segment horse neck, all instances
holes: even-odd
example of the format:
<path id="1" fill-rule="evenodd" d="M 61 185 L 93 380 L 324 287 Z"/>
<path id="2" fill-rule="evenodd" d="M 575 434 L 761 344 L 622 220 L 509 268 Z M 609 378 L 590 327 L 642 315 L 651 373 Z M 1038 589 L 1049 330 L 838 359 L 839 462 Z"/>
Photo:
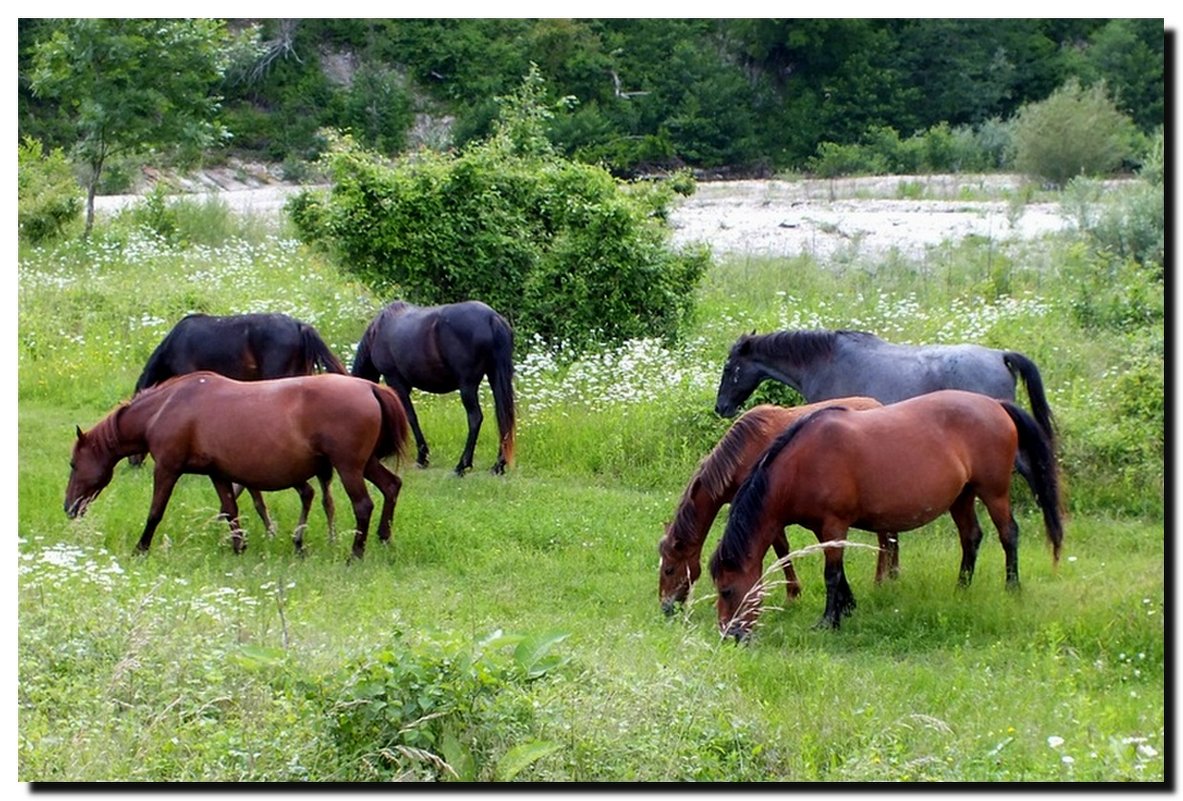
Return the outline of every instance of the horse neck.
<path id="1" fill-rule="evenodd" d="M 765 377 L 772 378 L 791 387 L 799 392 L 803 392 L 802 387 L 802 378 L 804 371 L 791 356 L 784 356 L 768 353 L 753 354 L 752 361 Z"/>
<path id="2" fill-rule="evenodd" d="M 704 486 L 704 482 L 696 475 L 680 500 L 673 522 L 669 529 L 669 536 L 673 542 L 696 550 L 699 553 L 720 508 L 725 501 L 717 498 Z"/>
<path id="3" fill-rule="evenodd" d="M 147 451 L 147 443 L 146 434 L 149 423 L 158 413 L 171 394 L 163 390 L 161 386 L 151 387 L 137 395 L 129 402 L 107 417 L 100 426 L 106 425 L 109 429 L 105 434 L 112 450 L 119 458 Z"/>

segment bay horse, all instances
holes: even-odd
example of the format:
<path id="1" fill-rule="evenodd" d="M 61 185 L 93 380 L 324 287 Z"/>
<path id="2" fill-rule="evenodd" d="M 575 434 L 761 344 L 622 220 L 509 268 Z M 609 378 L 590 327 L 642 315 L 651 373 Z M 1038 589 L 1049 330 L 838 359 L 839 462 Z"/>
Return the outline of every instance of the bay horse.
<path id="1" fill-rule="evenodd" d="M 389 456 L 402 457 L 407 440 L 407 419 L 395 392 L 349 376 L 330 374 L 241 382 L 207 370 L 178 376 L 142 391 L 107 415 L 87 433 L 77 428 L 64 504 L 65 513 L 72 518 L 81 515 L 108 484 L 118 461 L 135 453 L 151 453 L 155 462 L 153 495 L 147 520 L 137 548 L 146 553 L 177 481 L 182 474 L 206 475 L 212 480 L 227 520 L 236 554 L 247 547 L 240 527 L 233 483 L 268 492 L 300 486 L 315 475 L 325 481 L 334 468 L 352 502 L 356 523 L 352 557 L 362 558 L 374 504 L 364 485 L 368 479 L 385 497 L 379 524 L 379 538 L 387 542 L 401 480 L 378 460 Z M 302 532 L 297 528 L 296 549 L 302 551 Z"/>
<path id="2" fill-rule="evenodd" d="M 313 374 L 318 368 L 326 372 L 345 374 L 347 370 L 313 326 L 281 313 L 253 313 L 219 316 L 196 313 L 183 317 L 158 345 L 150 356 L 135 385 L 135 394 L 175 376 L 202 370 L 209 370 L 240 381 L 269 379 Z M 305 483 L 295 488 L 300 496 L 302 507 L 298 530 L 305 526 L 314 495 L 311 485 Z M 331 537 L 334 527 L 334 505 L 327 479 L 321 483 L 323 504 Z M 275 529 L 259 491 L 250 490 L 253 503 L 268 532 L 273 534 Z M 133 454 L 128 461 L 135 467 L 142 462 L 143 454 Z"/>
<path id="3" fill-rule="evenodd" d="M 844 573 L 842 545 L 849 527 L 892 534 L 919 528 L 948 511 L 958 527 L 962 548 L 959 584 L 971 583 L 982 534 L 974 508 L 975 498 L 981 498 L 999 535 L 1004 554 L 1007 588 L 1018 589 L 1018 528 L 1012 514 L 1009 493 L 1015 453 L 1022 452 L 1032 467 L 1028 482 L 1043 513 L 1046 535 L 1053 547 L 1053 564 L 1058 563 L 1063 535 L 1057 470 L 1050 440 L 1033 417 L 1013 403 L 959 390 L 943 390 L 856 414 L 837 406 L 825 408 L 799 419 L 773 442 L 735 495 L 725 533 L 709 565 L 717 591 L 718 624 L 725 636 L 746 639 L 760 611 L 762 557 L 782 527 L 796 523 L 811 530 L 825 549 L 826 607 L 818 626 L 836 628 L 856 605 Z"/>
<path id="4" fill-rule="evenodd" d="M 679 604 L 685 602 L 691 587 L 701 574 L 701 552 L 712 525 L 723 505 L 731 502 L 737 490 L 768 446 L 796 420 L 821 408 L 838 404 L 854 410 L 880 407 L 880 403 L 870 398 L 852 397 L 789 408 L 766 404 L 757 406 L 741 415 L 697 468 L 678 502 L 673 520 L 667 524 L 659 544 L 659 598 L 664 614 L 671 615 Z M 880 582 L 886 576 L 895 577 L 898 573 L 898 542 L 881 537 L 875 581 Z M 771 541 L 777 557 L 783 561 L 787 592 L 790 600 L 800 593 L 800 585 L 791 562 L 786 560 L 788 542 L 783 530 Z"/>
<path id="5" fill-rule="evenodd" d="M 731 417 L 764 379 L 775 379 L 799 391 L 808 403 L 849 396 L 866 396 L 888 404 L 941 389 L 960 389 L 1014 402 L 1017 376 L 1025 382 L 1032 413 L 1048 437 L 1054 441 L 1053 421 L 1038 367 L 1023 354 L 971 344 L 913 346 L 889 343 L 869 332 L 821 329 L 817 330 L 792 330 L 740 336 L 732 347 L 724 364 L 716 399 L 716 412 L 723 417 Z"/>
<path id="6" fill-rule="evenodd" d="M 440 395 L 458 390 L 467 415 L 468 437 L 455 471 L 460 476 L 473 467 L 473 454 L 483 418 L 477 390 L 486 375 L 492 391 L 500 437 L 499 452 L 491 472 L 501 474 L 513 462 L 515 435 L 515 408 L 513 382 L 513 332 L 507 321 L 489 306 L 477 300 L 422 308 L 403 301 L 395 301 L 379 312 L 361 336 L 351 374 L 377 383 L 382 376 L 398 395 L 406 411 L 417 446 L 417 465 L 427 467 L 430 454 L 409 394 L 415 388 Z"/>

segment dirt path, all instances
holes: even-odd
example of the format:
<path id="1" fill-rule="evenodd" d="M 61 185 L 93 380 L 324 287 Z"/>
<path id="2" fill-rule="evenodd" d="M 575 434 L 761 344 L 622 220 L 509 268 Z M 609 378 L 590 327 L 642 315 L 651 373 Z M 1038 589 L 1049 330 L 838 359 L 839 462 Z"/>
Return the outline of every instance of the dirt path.
<path id="1" fill-rule="evenodd" d="M 716 254 L 785 255 L 811 253 L 821 260 L 844 254 L 883 255 L 894 249 L 909 257 L 921 257 L 927 247 L 973 235 L 999 240 L 1035 238 L 1070 226 L 1054 203 L 1028 204 L 1012 212 L 1004 194 L 1020 186 L 1020 178 L 1010 175 L 939 175 L 786 181 L 772 180 L 700 182 L 694 195 L 680 202 L 671 214 L 674 243 L 706 242 Z M 226 177 L 209 178 L 190 187 L 198 198 L 203 193 L 214 194 L 240 212 L 266 215 L 279 214 L 288 196 L 302 187 L 278 183 L 251 186 Z M 96 209 L 109 214 L 137 200 L 135 195 L 97 197 Z"/>

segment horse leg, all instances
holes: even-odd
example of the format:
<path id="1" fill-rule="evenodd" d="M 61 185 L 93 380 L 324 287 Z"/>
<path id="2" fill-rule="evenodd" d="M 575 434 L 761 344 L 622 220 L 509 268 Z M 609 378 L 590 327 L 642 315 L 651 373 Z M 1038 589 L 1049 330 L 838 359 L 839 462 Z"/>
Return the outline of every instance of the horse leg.
<path id="1" fill-rule="evenodd" d="M 479 404 L 478 384 L 460 387 L 460 396 L 467 415 L 468 427 L 468 434 L 464 450 L 460 460 L 455 469 L 456 475 L 462 475 L 473 466 L 473 458 L 475 446 L 483 420 L 483 414 Z"/>
<path id="2" fill-rule="evenodd" d="M 330 467 L 327 472 L 318 474 L 318 479 L 322 489 L 322 503 L 327 522 L 328 532 L 328 540 L 330 544 L 335 544 L 335 507 L 330 488 L 332 476 L 332 471 Z"/>
<path id="3" fill-rule="evenodd" d="M 978 521 L 975 510 L 975 493 L 972 487 L 967 486 L 950 507 L 950 513 L 959 531 L 962 549 L 962 560 L 959 572 L 958 586 L 967 587 L 971 584 L 976 564 L 976 560 L 983 533 Z"/>
<path id="4" fill-rule="evenodd" d="M 390 376 L 386 376 L 386 383 L 395 390 L 403 406 L 417 446 L 417 455 L 416 464 L 423 469 L 429 465 L 429 449 L 422 431 L 413 405 L 410 396 L 410 389 L 398 381 L 392 381 Z"/>
<path id="5" fill-rule="evenodd" d="M 154 533 L 162 518 L 173 489 L 180 475 L 179 471 L 175 472 L 163 467 L 157 461 L 154 473 L 154 489 L 148 517 L 140 539 L 137 545 L 137 552 L 145 553 L 149 550 Z"/>
<path id="6" fill-rule="evenodd" d="M 238 516 L 237 494 L 235 486 L 231 482 L 211 476 L 211 480 L 218 494 L 221 507 L 221 514 L 227 521 L 230 529 L 232 545 L 235 553 L 240 555 L 246 547 L 244 534 L 240 526 Z"/>
<path id="7" fill-rule="evenodd" d="M 366 488 L 362 470 L 344 470 L 338 469 L 342 483 L 353 505 L 356 526 L 354 543 L 352 549 L 352 558 L 357 559 L 363 558 L 369 525 L 373 510 L 373 503 Z"/>
<path id="8" fill-rule="evenodd" d="M 1006 587 L 1010 590 L 1017 590 L 1020 586 L 1018 571 L 1018 552 L 1019 530 L 1011 510 L 1009 491 L 990 497 L 981 497 L 998 532 L 1005 556 Z"/>
<path id="9" fill-rule="evenodd" d="M 786 559 L 790 551 L 786 532 L 782 529 L 773 540 L 772 546 L 778 560 L 782 560 L 783 568 L 786 580 L 786 590 L 789 601 L 797 598 L 801 592 L 801 585 L 791 560 Z"/>
<path id="10" fill-rule="evenodd" d="M 364 473 L 365 478 L 375 485 L 383 493 L 384 500 L 379 523 L 378 534 L 381 542 L 388 542 L 391 537 L 391 524 L 397 498 L 401 489 L 402 481 L 398 476 L 383 465 L 376 459 L 372 459 L 367 463 Z"/>
<path id="11" fill-rule="evenodd" d="M 877 532 L 878 544 L 879 544 L 875 577 L 875 583 L 880 584 L 884 578 L 897 579 L 899 573 L 898 550 L 898 535 L 893 532 Z"/>
<path id="12" fill-rule="evenodd" d="M 254 489 L 250 489 L 249 492 L 254 506 L 264 525 L 268 536 L 274 536 L 276 532 L 276 527 L 274 523 L 270 518 L 261 493 Z M 234 496 L 236 500 L 241 494 L 244 489 L 242 485 L 234 484 Z"/>
<path id="13" fill-rule="evenodd" d="M 296 527 L 293 534 L 293 541 L 297 555 L 303 555 L 303 544 L 308 518 L 314 495 L 314 491 L 308 482 L 304 482 L 295 487 L 301 501 L 301 513 Z"/>
<path id="14" fill-rule="evenodd" d="M 839 547 L 826 548 L 824 573 L 827 597 L 825 611 L 815 627 L 836 629 L 840 627 L 841 618 L 852 613 L 856 606 L 855 599 L 845 576 L 843 560 L 843 549 Z M 829 542 L 844 539 L 845 528 L 826 529 L 818 538 L 820 542 Z"/>

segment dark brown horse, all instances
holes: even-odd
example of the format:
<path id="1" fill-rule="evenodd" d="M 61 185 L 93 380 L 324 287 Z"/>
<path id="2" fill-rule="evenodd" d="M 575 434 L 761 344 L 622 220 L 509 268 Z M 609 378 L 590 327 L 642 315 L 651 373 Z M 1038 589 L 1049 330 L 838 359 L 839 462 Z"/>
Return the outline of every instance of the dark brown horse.
<path id="1" fill-rule="evenodd" d="M 722 506 L 732 501 L 737 490 L 769 445 L 794 422 L 803 416 L 824 407 L 837 405 L 856 410 L 880 407 L 880 403 L 871 398 L 851 397 L 791 408 L 768 405 L 757 406 L 742 415 L 700 464 L 680 499 L 672 522 L 667 525 L 658 546 L 660 556 L 659 575 L 659 596 L 663 611 L 671 615 L 678 604 L 685 602 L 691 587 L 701 574 L 701 551 L 711 527 Z M 784 559 L 788 553 L 788 542 L 783 530 L 771 542 L 778 560 L 783 560 L 787 592 L 791 600 L 800 593 L 800 586 L 791 562 Z M 898 574 L 898 542 L 881 538 L 876 581 Z"/>
<path id="2" fill-rule="evenodd" d="M 455 471 L 459 476 L 472 468 L 475 445 L 483 419 L 478 396 L 480 382 L 488 375 L 500 434 L 499 453 L 491 471 L 498 475 L 513 461 L 515 433 L 512 349 L 513 331 L 503 317 L 484 303 L 473 301 L 423 308 L 397 300 L 380 312 L 370 324 L 359 343 L 351 374 L 377 382 L 381 376 L 400 395 L 418 448 L 417 463 L 425 468 L 430 454 L 409 394 L 414 387 L 438 395 L 458 390 L 468 418 L 468 438 Z"/>
<path id="3" fill-rule="evenodd" d="M 762 558 L 782 527 L 796 523 L 812 530 L 825 549 L 826 610 L 818 626 L 837 628 L 842 618 L 854 609 L 855 601 L 844 574 L 842 545 L 849 527 L 892 535 L 922 526 L 948 511 L 958 527 L 963 551 L 959 579 L 963 586 L 971 582 L 982 533 L 974 508 L 975 498 L 982 500 L 998 533 L 1005 555 L 1007 586 L 1018 588 L 1018 528 L 1011 511 L 1010 484 L 1016 454 L 1022 452 L 1031 468 L 1028 480 L 1043 514 L 1046 532 L 1057 563 L 1063 539 L 1057 469 L 1048 435 L 1031 416 L 1014 404 L 959 390 L 944 390 L 876 409 L 853 413 L 840 407 L 825 408 L 799 420 L 773 442 L 735 496 L 725 533 L 711 561 L 710 570 L 716 586 L 719 625 L 725 635 L 746 638 L 760 610 Z"/>
<path id="4" fill-rule="evenodd" d="M 153 351 L 135 385 L 135 393 L 173 377 L 201 370 L 209 370 L 240 381 L 261 380 L 313 374 L 318 368 L 326 372 L 345 374 L 347 370 L 311 325 L 281 313 L 250 313 L 224 316 L 190 314 L 180 320 Z M 301 499 L 302 508 L 297 530 L 303 530 L 315 492 L 308 483 L 296 487 Z M 322 501 L 331 538 L 334 527 L 334 507 L 328 481 L 322 483 Z M 252 489 L 251 494 L 254 505 L 268 532 L 274 533 L 275 529 L 260 493 Z M 133 454 L 128 461 L 135 466 L 142 462 L 143 454 Z"/>
<path id="5" fill-rule="evenodd" d="M 335 468 L 352 502 L 357 526 L 352 552 L 359 559 L 363 554 L 373 506 L 365 485 L 366 479 L 377 486 L 385 498 L 379 525 L 379 538 L 387 542 L 401 480 L 378 460 L 391 455 L 402 457 L 407 435 L 407 419 L 397 396 L 389 389 L 347 376 L 328 374 L 242 383 L 205 370 L 173 378 L 143 391 L 113 411 L 88 432 L 77 430 L 64 506 L 68 517 L 80 516 L 111 479 L 117 461 L 136 453 L 150 453 L 155 461 L 153 498 L 138 549 L 147 552 L 177 480 L 183 474 L 208 475 L 216 488 L 236 553 L 246 548 L 232 484 L 236 483 L 255 490 L 272 491 L 296 487 L 315 476 L 325 481 Z M 297 529 L 296 550 L 302 549 L 302 532 Z"/>

